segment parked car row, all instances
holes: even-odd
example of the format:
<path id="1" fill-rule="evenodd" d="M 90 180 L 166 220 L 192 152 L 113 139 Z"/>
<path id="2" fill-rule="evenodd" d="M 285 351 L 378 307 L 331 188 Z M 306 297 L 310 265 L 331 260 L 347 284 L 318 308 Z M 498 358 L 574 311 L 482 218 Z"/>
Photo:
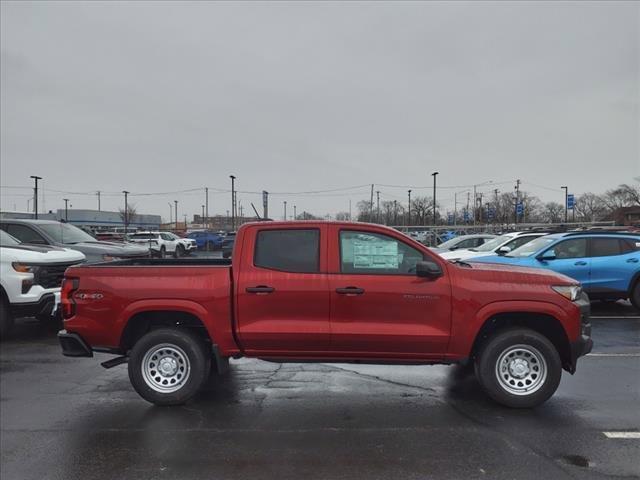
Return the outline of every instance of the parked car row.
<path id="1" fill-rule="evenodd" d="M 156 232 L 137 232 L 128 236 L 128 240 L 133 243 L 147 246 L 153 255 L 161 258 L 165 258 L 167 254 L 171 254 L 177 258 L 187 255 L 197 249 L 196 241 L 190 238 L 182 238 L 170 232 Z"/>
<path id="2" fill-rule="evenodd" d="M 463 249 L 447 250 L 440 248 L 448 243 L 442 244 L 435 251 L 448 260 L 456 262 L 465 261 L 502 264 L 548 269 L 568 276 L 580 282 L 584 290 L 594 300 L 614 301 L 620 299 L 629 299 L 636 308 L 640 310 L 640 234 L 622 231 L 589 230 L 558 233 L 532 232 L 516 232 L 508 233 L 492 239 L 478 247 Z M 461 242 L 474 235 L 457 237 Z"/>

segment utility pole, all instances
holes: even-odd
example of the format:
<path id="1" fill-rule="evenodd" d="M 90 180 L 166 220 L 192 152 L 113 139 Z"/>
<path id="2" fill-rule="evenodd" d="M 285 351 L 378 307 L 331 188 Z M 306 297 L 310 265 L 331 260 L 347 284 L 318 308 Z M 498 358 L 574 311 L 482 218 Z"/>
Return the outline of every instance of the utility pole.
<path id="1" fill-rule="evenodd" d="M 568 186 L 561 186 L 561 189 L 565 190 L 564 213 L 565 211 L 565 223 L 569 222 L 568 221 Z"/>
<path id="2" fill-rule="evenodd" d="M 408 212 L 407 225 L 408 227 L 411 223 L 411 194 L 412 190 L 410 188 L 408 191 Z"/>
<path id="3" fill-rule="evenodd" d="M 206 227 L 208 230 L 209 224 L 209 200 L 208 187 L 205 187 L 205 209 Z"/>
<path id="4" fill-rule="evenodd" d="M 468 221 L 468 217 L 470 202 L 470 192 L 467 192 L 467 203 L 466 210 L 467 220 L 465 221 Z"/>
<path id="5" fill-rule="evenodd" d="M 98 207 L 98 211 L 101 211 L 101 191 L 97 191 Z"/>
<path id="6" fill-rule="evenodd" d="M 293 209 L 294 207 L 294 221 L 297 220 L 297 207 L 294 203 Z"/>
<path id="7" fill-rule="evenodd" d="M 263 193 L 263 217 L 266 221 L 269 218 L 268 213 L 268 197 L 269 193 L 267 191 L 263 190 L 262 195 Z"/>
<path id="8" fill-rule="evenodd" d="M 380 191 L 376 191 L 377 203 L 376 223 L 380 223 Z"/>
<path id="9" fill-rule="evenodd" d="M 397 200 L 394 200 L 394 225 L 397 226 Z"/>
<path id="10" fill-rule="evenodd" d="M 65 222 L 68 222 L 68 205 L 69 199 L 65 198 L 64 197 L 65 207 Z"/>
<path id="11" fill-rule="evenodd" d="M 284 206 L 284 221 L 287 221 L 287 201 L 285 201 L 283 202 Z"/>
<path id="12" fill-rule="evenodd" d="M 477 200 L 476 185 L 474 185 L 473 188 L 473 195 L 474 199 L 473 210 L 473 224 L 475 227 L 476 223 L 476 214 Z"/>
<path id="13" fill-rule="evenodd" d="M 454 226 L 457 226 L 457 192 L 455 192 L 454 195 Z"/>
<path id="14" fill-rule="evenodd" d="M 497 223 L 497 220 L 499 200 L 498 195 L 499 191 L 498 189 L 494 189 L 495 198 L 494 211 L 495 209 L 494 216 L 494 223 Z"/>
<path id="15" fill-rule="evenodd" d="M 479 200 L 479 207 L 478 211 L 479 223 L 482 224 L 483 218 L 482 219 L 483 208 L 482 197 L 483 199 L 483 194 L 482 192 L 478 194 Z"/>
<path id="16" fill-rule="evenodd" d="M 178 230 L 178 201 L 176 200 L 174 200 L 175 210 L 175 227 L 176 233 Z"/>
<path id="17" fill-rule="evenodd" d="M 38 180 L 42 179 L 42 177 L 33 175 L 29 177 L 33 179 L 34 179 L 35 184 L 34 189 L 34 218 L 38 220 Z"/>
<path id="18" fill-rule="evenodd" d="M 518 222 L 518 217 L 517 208 L 520 201 L 519 196 L 519 191 L 520 183 L 521 183 L 520 179 L 517 179 L 516 184 L 516 213 L 515 219 L 516 217 L 516 225 Z"/>
<path id="19" fill-rule="evenodd" d="M 128 215 L 129 217 L 128 204 L 128 197 L 129 191 L 122 191 L 123 194 L 124 192 L 125 198 L 125 208 L 124 215 L 125 231 L 125 235 L 127 234 L 128 230 L 128 226 L 129 220 Z"/>
<path id="20" fill-rule="evenodd" d="M 436 178 L 439 173 L 440 172 L 434 172 L 432 173 L 433 179 L 433 215 L 434 227 L 437 223 L 437 213 L 436 192 Z"/>
<path id="21" fill-rule="evenodd" d="M 202 209 L 202 215 L 201 222 L 204 228 L 205 218 L 205 204 L 201 205 Z"/>
<path id="22" fill-rule="evenodd" d="M 235 231 L 235 222 L 236 224 L 235 215 L 236 211 L 235 210 L 235 201 L 236 203 L 235 194 L 235 178 L 237 178 L 233 175 L 230 175 L 231 182 L 232 188 L 232 200 L 231 217 L 232 231 Z"/>
<path id="23" fill-rule="evenodd" d="M 370 209 L 369 222 L 372 222 L 373 220 L 373 200 L 374 188 L 374 184 L 371 184 L 371 188 L 370 205 Z"/>

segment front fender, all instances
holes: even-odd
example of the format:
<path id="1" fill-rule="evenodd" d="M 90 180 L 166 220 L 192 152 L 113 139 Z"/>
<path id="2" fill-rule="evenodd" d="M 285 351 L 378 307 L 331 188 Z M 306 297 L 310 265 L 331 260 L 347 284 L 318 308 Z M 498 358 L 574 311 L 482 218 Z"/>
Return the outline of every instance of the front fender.
<path id="1" fill-rule="evenodd" d="M 564 309 L 558 305 L 550 302 L 536 301 L 515 301 L 498 301 L 487 304 L 481 307 L 472 318 L 459 318 L 454 314 L 451 339 L 448 356 L 453 359 L 468 358 L 471 354 L 472 347 L 477 336 L 484 324 L 493 317 L 500 314 L 511 314 L 526 313 L 546 315 L 555 318 L 561 325 L 570 340 L 575 339 L 579 336 L 580 324 L 580 315 L 578 306 L 573 306 L 576 312 Z M 573 305 L 568 303 L 568 307 Z"/>

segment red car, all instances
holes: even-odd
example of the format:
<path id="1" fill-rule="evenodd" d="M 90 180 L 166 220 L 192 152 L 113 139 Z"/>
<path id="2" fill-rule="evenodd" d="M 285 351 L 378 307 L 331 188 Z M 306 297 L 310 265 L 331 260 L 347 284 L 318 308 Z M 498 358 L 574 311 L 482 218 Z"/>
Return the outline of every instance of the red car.
<path id="1" fill-rule="evenodd" d="M 159 405 L 183 404 L 198 392 L 212 368 L 221 373 L 228 365 L 228 359 L 246 356 L 281 362 L 311 361 L 416 364 L 474 363 L 479 382 L 491 398 L 510 407 L 533 407 L 547 400 L 557 389 L 563 369 L 574 373 L 578 357 L 591 351 L 588 298 L 575 280 L 549 271 L 485 264 L 448 263 L 419 243 L 388 227 L 359 223 L 317 222 L 263 222 L 243 225 L 238 232 L 232 259 L 137 259 L 68 268 L 61 293 L 65 329 L 58 334 L 64 356 L 92 356 L 94 351 L 120 355 L 102 365 L 109 367 L 128 361 L 129 378 L 137 392 L 145 399 Z"/>

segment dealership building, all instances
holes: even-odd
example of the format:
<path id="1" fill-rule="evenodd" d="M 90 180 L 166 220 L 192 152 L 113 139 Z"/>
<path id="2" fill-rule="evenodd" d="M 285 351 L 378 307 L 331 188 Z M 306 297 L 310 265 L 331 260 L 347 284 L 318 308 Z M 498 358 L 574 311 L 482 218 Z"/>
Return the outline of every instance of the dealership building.
<path id="1" fill-rule="evenodd" d="M 104 229 L 111 229 L 119 227 L 125 227 L 121 212 L 104 211 L 81 209 L 59 209 L 54 212 L 44 213 L 38 213 L 38 219 L 65 221 L 80 227 L 103 230 Z M 128 227 L 133 230 L 139 229 L 158 230 L 161 224 L 161 215 L 136 214 L 131 216 Z M 34 218 L 33 212 L 19 212 L 1 211 L 0 217 L 7 218 Z"/>

